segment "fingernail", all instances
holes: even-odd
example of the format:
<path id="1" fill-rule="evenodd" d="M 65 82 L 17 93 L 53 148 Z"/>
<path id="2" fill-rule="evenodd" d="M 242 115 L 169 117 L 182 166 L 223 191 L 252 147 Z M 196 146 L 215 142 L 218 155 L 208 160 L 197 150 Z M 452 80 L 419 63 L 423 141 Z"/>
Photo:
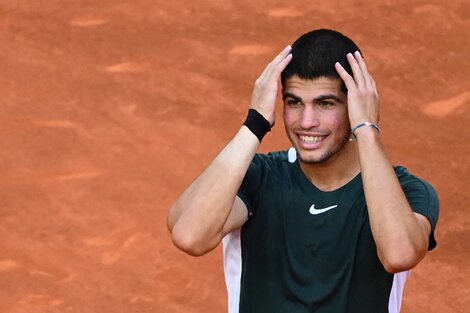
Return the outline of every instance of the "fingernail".
<path id="1" fill-rule="evenodd" d="M 358 51 L 357 51 L 355 53 L 357 56 L 361 56 L 361 53 Z"/>

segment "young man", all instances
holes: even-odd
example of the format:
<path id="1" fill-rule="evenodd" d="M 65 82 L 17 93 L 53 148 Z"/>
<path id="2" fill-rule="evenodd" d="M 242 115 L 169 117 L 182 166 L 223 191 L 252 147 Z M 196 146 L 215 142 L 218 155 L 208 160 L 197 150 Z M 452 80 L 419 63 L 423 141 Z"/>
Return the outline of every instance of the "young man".
<path id="1" fill-rule="evenodd" d="M 418 264 L 428 251 L 436 246 L 434 235 L 438 214 L 438 200 L 434 189 L 426 182 L 410 174 L 404 167 L 392 167 L 383 148 L 379 132 L 379 107 L 376 87 L 356 44 L 340 33 L 330 30 L 317 30 L 303 35 L 291 46 L 285 48 L 266 68 L 255 84 L 247 120 L 234 137 L 208 167 L 177 200 L 169 212 L 168 223 L 175 245 L 191 255 L 201 255 L 212 250 L 224 239 L 225 269 L 229 298 L 229 313 L 268 313 L 341 312 L 364 313 L 399 312 L 403 285 L 409 270 Z M 293 146 L 290 150 L 263 155 L 255 153 L 261 140 L 275 122 L 275 107 L 279 77 L 282 83 L 285 130 Z"/>

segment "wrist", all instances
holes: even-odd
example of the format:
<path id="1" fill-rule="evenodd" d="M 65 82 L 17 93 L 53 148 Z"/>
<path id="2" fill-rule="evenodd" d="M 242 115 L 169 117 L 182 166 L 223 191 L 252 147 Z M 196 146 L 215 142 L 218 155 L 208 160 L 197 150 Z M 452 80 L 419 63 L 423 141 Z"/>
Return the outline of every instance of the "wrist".
<path id="1" fill-rule="evenodd" d="M 357 140 L 358 135 L 361 133 L 374 133 L 372 134 L 377 135 L 380 133 L 380 129 L 378 125 L 374 123 L 368 122 L 362 122 L 353 127 L 351 131 L 351 136 L 350 140 L 353 141 Z"/>
<path id="2" fill-rule="evenodd" d="M 270 125 L 269 121 L 260 113 L 257 110 L 253 109 L 249 109 L 247 117 L 244 123 L 242 124 L 245 126 L 258 138 L 259 142 L 261 142 L 263 138 L 271 129 L 274 124 Z"/>

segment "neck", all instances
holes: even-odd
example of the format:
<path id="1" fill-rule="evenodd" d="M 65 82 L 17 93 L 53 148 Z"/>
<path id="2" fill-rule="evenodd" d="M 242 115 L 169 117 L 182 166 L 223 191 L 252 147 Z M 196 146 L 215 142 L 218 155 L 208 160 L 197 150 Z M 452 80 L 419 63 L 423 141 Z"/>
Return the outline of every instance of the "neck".
<path id="1" fill-rule="evenodd" d="M 345 185 L 360 173 L 360 166 L 358 156 L 357 144 L 353 142 L 348 142 L 343 149 L 326 161 L 319 163 L 308 163 L 304 162 L 299 159 L 300 166 L 303 172 L 310 181 L 319 189 L 325 191 L 330 191 L 335 190 Z"/>

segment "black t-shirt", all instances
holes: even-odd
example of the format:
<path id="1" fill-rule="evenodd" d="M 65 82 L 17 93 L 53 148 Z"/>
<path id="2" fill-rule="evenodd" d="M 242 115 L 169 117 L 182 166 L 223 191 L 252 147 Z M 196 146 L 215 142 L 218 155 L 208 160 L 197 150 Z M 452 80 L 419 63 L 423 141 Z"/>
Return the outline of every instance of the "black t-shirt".
<path id="1" fill-rule="evenodd" d="M 378 257 L 370 226 L 360 173 L 343 187 L 329 192 L 321 191 L 312 184 L 302 172 L 293 150 L 273 153 L 268 155 L 256 154 L 237 195 L 245 202 L 249 212 L 249 219 L 235 237 L 230 237 L 232 244 L 225 242 L 226 268 L 229 263 L 234 267 L 233 251 L 226 251 L 237 241 L 239 246 L 235 249 L 238 254 L 238 271 L 227 273 L 232 278 L 227 279 L 230 302 L 230 312 L 249 313 L 267 312 L 272 313 L 305 313 L 309 312 L 328 313 L 348 312 L 355 313 L 374 313 L 389 312 L 389 303 L 394 293 L 401 299 L 402 285 L 394 283 L 394 275 L 385 271 Z M 435 191 L 428 183 L 410 174 L 404 167 L 395 167 L 398 179 L 413 210 L 427 217 L 432 225 L 429 250 L 435 247 L 434 231 L 438 216 L 438 199 Z"/>

